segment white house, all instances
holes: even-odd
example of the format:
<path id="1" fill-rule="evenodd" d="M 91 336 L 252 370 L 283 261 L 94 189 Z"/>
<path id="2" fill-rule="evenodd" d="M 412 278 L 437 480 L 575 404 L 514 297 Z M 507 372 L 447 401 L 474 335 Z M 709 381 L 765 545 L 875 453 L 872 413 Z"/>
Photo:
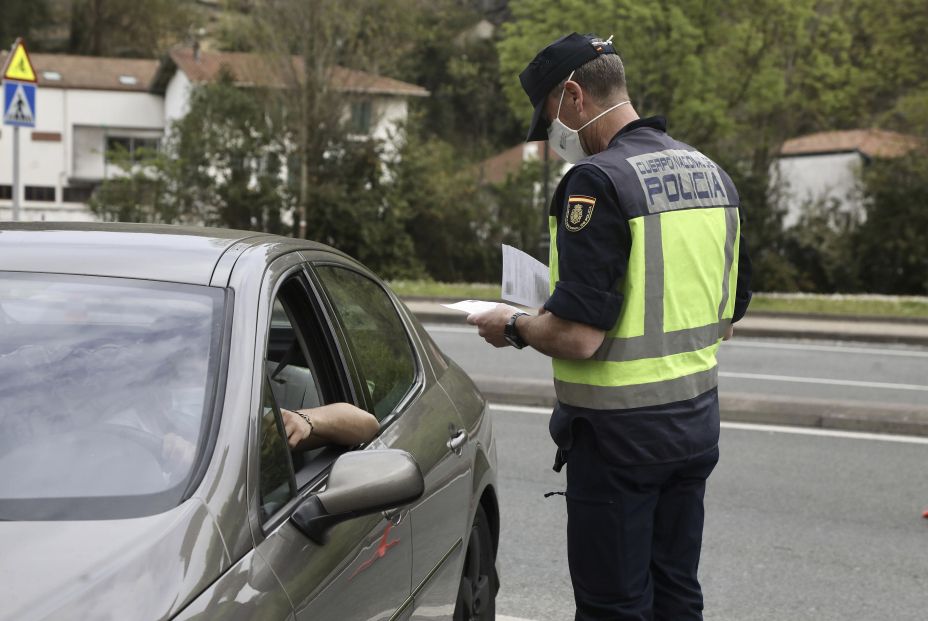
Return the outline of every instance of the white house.
<path id="1" fill-rule="evenodd" d="M 94 187 L 108 175 L 106 152 L 120 144 L 130 149 L 157 144 L 164 131 L 164 98 L 149 91 L 158 66 L 158 61 L 84 57 L 64 55 L 31 54 L 31 58 L 38 77 L 35 129 L 20 128 L 20 220 L 88 221 L 95 219 L 85 205 Z M 1 126 L 0 131 L 0 221 L 12 218 L 12 181 L 13 127 Z M 0 56 L 0 66 L 6 60 Z"/>
<path id="2" fill-rule="evenodd" d="M 818 132 L 788 140 L 782 145 L 778 157 L 772 165 L 772 181 L 779 186 L 786 213 L 784 217 L 784 227 L 790 227 L 796 224 L 806 206 L 814 203 L 836 201 L 843 212 L 862 216 L 863 208 L 858 188 L 860 170 L 873 158 L 894 158 L 903 156 L 919 146 L 919 139 L 913 136 L 877 129 Z"/>
<path id="3" fill-rule="evenodd" d="M 267 57 L 251 53 L 202 51 L 195 47 L 179 47 L 171 50 L 161 65 L 152 88 L 164 94 L 166 120 L 167 124 L 186 115 L 190 91 L 194 86 L 216 80 L 224 69 L 231 75 L 236 85 L 246 88 L 283 88 L 286 84 L 281 72 Z M 345 117 L 357 134 L 388 140 L 399 123 L 407 118 L 409 97 L 428 97 L 428 91 L 422 87 L 379 75 L 336 66 L 331 69 L 330 88 L 342 95 L 347 95 Z M 302 58 L 292 57 L 293 69 L 298 76 L 302 71 Z"/>
<path id="4" fill-rule="evenodd" d="M 201 52 L 191 47 L 174 48 L 163 60 L 104 58 L 62 55 L 32 54 L 31 59 L 38 75 L 35 129 L 20 128 L 20 219 L 24 221 L 90 221 L 97 218 L 85 206 L 94 189 L 105 179 L 119 172 L 107 163 L 107 153 L 120 145 L 131 153 L 140 147 L 156 148 L 171 122 L 186 114 L 192 87 L 216 79 L 224 67 L 241 87 L 277 87 L 282 86 L 267 69 L 267 60 L 257 54 Z M 345 116 L 359 134 L 388 140 L 399 122 L 406 120 L 409 98 L 428 96 L 428 92 L 419 86 L 363 72 L 334 66 L 331 77 L 333 90 L 351 95 Z M 12 185 L 13 127 L 1 126 L 0 131 L 0 220 L 12 219 Z M 5 53 L 0 53 L 0 67 L 5 61 Z"/>

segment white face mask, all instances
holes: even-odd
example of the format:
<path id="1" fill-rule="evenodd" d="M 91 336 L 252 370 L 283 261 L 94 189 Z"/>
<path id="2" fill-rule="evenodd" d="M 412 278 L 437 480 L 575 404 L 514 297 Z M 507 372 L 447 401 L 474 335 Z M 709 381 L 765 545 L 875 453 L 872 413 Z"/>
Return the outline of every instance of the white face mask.
<path id="1" fill-rule="evenodd" d="M 556 117 L 548 128 L 548 142 L 552 149 L 567 162 L 572 164 L 590 155 L 586 152 L 581 143 L 579 133 L 583 129 L 607 113 L 623 105 L 630 104 L 629 100 L 623 101 L 605 110 L 576 130 L 569 128 L 560 121 L 559 114 L 566 89 L 566 85 L 560 98 Z M 574 72 L 570 73 L 567 82 L 572 78 Z"/>

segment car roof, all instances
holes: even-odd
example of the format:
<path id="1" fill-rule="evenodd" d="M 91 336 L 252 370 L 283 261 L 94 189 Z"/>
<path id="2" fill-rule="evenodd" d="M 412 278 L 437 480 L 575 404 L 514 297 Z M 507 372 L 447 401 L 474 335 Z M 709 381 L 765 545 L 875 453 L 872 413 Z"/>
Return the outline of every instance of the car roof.
<path id="1" fill-rule="evenodd" d="M 333 250 L 318 243 L 252 231 L 172 225 L 123 223 L 0 223 L 0 271 L 36 272 L 91 275 L 144 279 L 208 285 L 219 260 L 229 251 L 239 254 L 254 246 L 273 246 L 277 251 L 267 254 L 268 261 L 285 251 L 302 250 Z"/>

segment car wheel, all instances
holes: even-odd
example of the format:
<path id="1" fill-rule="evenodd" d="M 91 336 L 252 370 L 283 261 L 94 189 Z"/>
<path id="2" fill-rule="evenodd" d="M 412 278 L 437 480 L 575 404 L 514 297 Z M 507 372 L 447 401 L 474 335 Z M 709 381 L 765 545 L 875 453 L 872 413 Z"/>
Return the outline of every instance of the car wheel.
<path id="1" fill-rule="evenodd" d="M 470 532 L 454 615 L 454 621 L 478 621 L 495 619 L 495 597 L 499 587 L 495 566 L 495 553 L 490 526 L 483 508 L 479 504 Z"/>

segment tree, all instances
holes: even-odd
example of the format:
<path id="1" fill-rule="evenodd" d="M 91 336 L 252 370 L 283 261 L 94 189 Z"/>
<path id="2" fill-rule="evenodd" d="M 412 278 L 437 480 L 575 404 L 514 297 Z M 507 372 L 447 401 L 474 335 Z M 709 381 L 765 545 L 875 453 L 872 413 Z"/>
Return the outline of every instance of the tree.
<path id="1" fill-rule="evenodd" d="M 161 150 L 132 160 L 126 152 L 110 153 L 112 167 L 124 173 L 107 180 L 94 195 L 90 207 L 105 220 L 176 223 L 218 226 L 288 234 L 294 229 L 286 224 L 296 208 L 295 193 L 285 167 L 294 154 L 286 129 L 276 124 L 280 117 L 269 113 L 263 105 L 266 98 L 255 90 L 235 87 L 229 74 L 223 73 L 215 83 L 201 85 L 192 92 L 189 113 L 173 124 Z M 345 251 L 387 277 L 419 277 L 423 274 L 407 230 L 403 203 L 392 204 L 387 200 L 393 179 L 386 175 L 382 162 L 383 145 L 375 140 L 346 139 L 330 143 L 321 163 L 314 192 L 319 208 L 308 236 Z"/>
<path id="2" fill-rule="evenodd" d="M 842 13 L 851 0 L 762 0 L 750 3 L 728 3 L 721 0 L 672 0 L 656 3 L 636 3 L 629 0 L 561 0 L 555 4 L 542 0 L 511 0 L 514 21 L 504 25 L 504 37 L 499 45 L 502 71 L 513 77 L 506 82 L 508 99 L 515 112 L 527 123 L 530 107 L 515 78 L 541 46 L 572 30 L 611 36 L 627 67 L 629 93 L 641 115 L 667 114 L 672 135 L 699 148 L 729 171 L 739 188 L 746 222 L 745 231 L 755 262 L 755 286 L 761 290 L 785 287 L 794 275 L 786 260 L 781 231 L 782 211 L 777 204 L 777 189 L 770 179 L 770 165 L 784 139 L 801 132 L 855 125 L 866 117 L 856 100 L 862 78 L 862 67 L 849 62 L 854 49 L 853 31 Z"/>
<path id="3" fill-rule="evenodd" d="M 525 129 L 514 116 L 505 99 L 502 82 L 505 77 L 500 71 L 496 35 L 486 38 L 475 30 L 482 16 L 456 0 L 434 0 L 421 8 L 420 15 L 408 33 L 412 48 L 398 59 L 399 77 L 427 88 L 432 95 L 417 104 L 424 114 L 418 118 L 421 133 L 454 144 L 463 159 L 485 158 L 523 140 Z"/>
<path id="4" fill-rule="evenodd" d="M 332 144 L 321 164 L 319 183 L 314 189 L 318 209 L 307 234 L 309 238 L 326 243 L 353 256 L 386 278 L 420 278 L 424 273 L 407 228 L 409 218 L 408 203 L 397 199 L 396 179 L 385 172 L 383 164 L 383 144 L 375 140 L 360 140 L 347 138 L 336 144 Z"/>
<path id="5" fill-rule="evenodd" d="M 187 37 L 198 19 L 191 0 L 71 0 L 69 53 L 97 56 L 157 57 L 169 46 Z"/>
<path id="6" fill-rule="evenodd" d="M 786 288 L 777 289 L 829 293 L 858 291 L 860 287 L 858 276 L 861 261 L 854 247 L 854 239 L 860 227 L 858 214 L 845 210 L 837 199 L 812 201 L 804 206 L 798 222 L 784 233 L 784 249 L 790 264 L 794 267 L 793 277 Z"/>
<path id="7" fill-rule="evenodd" d="M 866 219 L 853 238 L 853 256 L 858 259 L 860 279 L 865 290 L 881 293 L 928 295 L 928 212 L 925 208 L 928 203 L 928 151 L 924 148 L 905 157 L 889 160 L 874 160 L 863 174 L 863 188 L 866 199 Z"/>
<path id="8" fill-rule="evenodd" d="M 104 221 L 159 223 L 171 224 L 183 222 L 183 215 L 177 212 L 174 192 L 178 187 L 172 183 L 171 171 L 175 171 L 174 162 L 160 152 L 145 152 L 132 156 L 122 148 L 107 153 L 109 165 L 120 173 L 104 181 L 93 194 L 89 202 L 89 209 Z"/>
<path id="9" fill-rule="evenodd" d="M 405 214 L 406 231 L 413 243 L 417 260 L 431 277 L 445 281 L 480 281 L 493 270 L 492 212 L 488 202 L 480 199 L 475 170 L 461 165 L 453 146 L 433 138 L 425 138 L 410 130 L 408 140 L 388 170 L 392 181 L 387 199 L 391 207 Z"/>
<path id="10" fill-rule="evenodd" d="M 494 251 L 494 260 L 492 272 L 488 276 L 487 280 L 494 281 L 499 280 L 501 268 L 500 244 L 507 244 L 523 250 L 529 254 L 536 255 L 542 235 L 544 222 L 540 215 L 545 212 L 549 197 L 542 196 L 540 184 L 543 163 L 539 160 L 523 162 L 520 169 L 500 183 L 482 187 L 482 193 L 493 207 L 491 220 L 494 224 L 491 236 L 491 244 Z M 536 257 L 547 264 L 548 256 Z"/>
<path id="11" fill-rule="evenodd" d="M 280 111 L 294 145 L 298 172 L 297 195 L 299 235 L 305 236 L 320 208 L 320 197 L 316 192 L 322 186 L 326 152 L 348 134 L 345 105 L 350 99 L 338 90 L 335 79 L 341 65 L 376 72 L 380 62 L 396 53 L 392 44 L 401 41 L 402 24 L 413 17 L 407 9 L 409 0 L 255 0 L 254 5 L 254 36 L 257 49 L 264 50 L 271 71 L 282 81 L 283 88 L 267 94 L 276 101 L 273 107 Z M 354 92 L 363 92 L 366 84 L 357 83 L 349 85 Z"/>
<path id="12" fill-rule="evenodd" d="M 50 15 L 47 0 L 30 0 L 26 2 L 6 2 L 1 12 L 3 17 L 0 21 L 0 50 L 5 51 L 9 50 L 16 38 L 21 37 L 25 38 L 30 50 L 41 50 L 42 46 L 33 37 L 45 27 Z"/>
<path id="13" fill-rule="evenodd" d="M 288 147 L 255 96 L 234 86 L 229 74 L 222 74 L 216 82 L 198 87 L 192 92 L 189 113 L 171 127 L 161 151 L 147 155 L 139 161 L 130 161 L 126 154 L 115 153 L 114 167 L 127 173 L 107 180 L 95 194 L 90 208 L 106 219 L 224 226 L 284 233 L 283 216 L 292 209 L 292 200 L 287 190 L 283 167 L 288 155 Z"/>
<path id="14" fill-rule="evenodd" d="M 225 226 L 274 232 L 284 232 L 281 215 L 292 210 L 292 200 L 287 190 L 284 166 L 292 152 L 287 138 L 264 108 L 256 92 L 242 89 L 234 85 L 232 76 L 223 72 L 215 82 L 198 87 L 191 96 L 189 113 L 172 126 L 168 139 L 168 150 L 178 161 L 179 182 L 188 190 L 178 197 L 181 213 L 193 215 L 208 224 L 220 223 Z"/>

